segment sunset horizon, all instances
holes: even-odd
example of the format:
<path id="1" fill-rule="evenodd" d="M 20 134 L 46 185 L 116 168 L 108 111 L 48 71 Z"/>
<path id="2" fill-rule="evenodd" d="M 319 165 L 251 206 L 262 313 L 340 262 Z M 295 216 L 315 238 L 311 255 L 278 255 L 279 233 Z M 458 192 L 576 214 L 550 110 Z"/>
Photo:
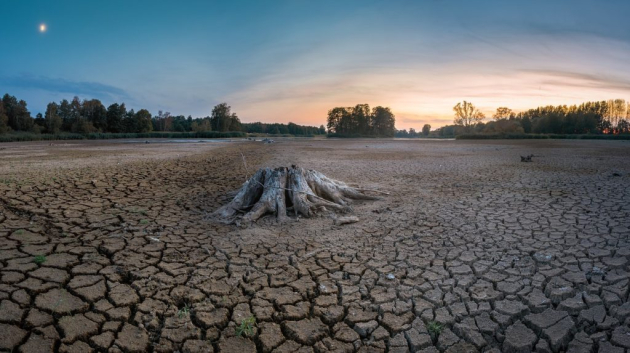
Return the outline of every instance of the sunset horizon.
<path id="1" fill-rule="evenodd" d="M 32 115 L 45 112 L 47 103 L 73 98 L 101 100 L 105 106 L 124 102 L 128 108 L 149 110 L 155 116 L 159 110 L 196 118 L 208 116 L 215 105 L 226 101 L 243 122 L 294 123 L 305 125 L 325 125 L 328 111 L 334 107 L 361 104 L 390 107 L 396 116 L 396 129 L 421 128 L 424 123 L 436 128 L 453 123 L 452 106 L 463 100 L 471 101 L 489 118 L 497 107 L 507 106 L 516 112 L 547 105 L 568 105 L 619 98 L 630 99 L 630 73 L 625 62 L 630 55 L 630 26 L 624 25 L 623 14 L 630 11 L 630 4 L 614 0 L 595 5 L 590 1 L 556 2 L 540 5 L 484 1 L 477 3 L 438 0 L 418 2 L 328 2 L 284 1 L 269 3 L 247 2 L 245 6 L 198 2 L 182 6 L 160 2 L 124 4 L 115 1 L 97 5 L 81 2 L 54 4 L 43 2 L 22 2 L 0 13 L 0 27 L 7 54 L 0 59 L 0 86 L 4 92 L 25 100 Z M 170 14 L 162 24 L 160 14 Z"/>

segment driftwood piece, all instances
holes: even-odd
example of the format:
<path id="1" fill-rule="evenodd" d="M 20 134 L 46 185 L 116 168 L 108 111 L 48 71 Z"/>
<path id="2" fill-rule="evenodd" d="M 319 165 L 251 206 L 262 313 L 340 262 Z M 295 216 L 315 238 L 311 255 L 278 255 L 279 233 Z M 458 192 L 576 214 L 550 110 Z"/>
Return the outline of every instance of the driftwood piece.
<path id="1" fill-rule="evenodd" d="M 532 162 L 532 157 L 534 157 L 534 156 L 532 153 L 531 155 L 523 156 L 521 156 L 521 162 Z"/>
<path id="2" fill-rule="evenodd" d="M 287 213 L 297 216 L 311 217 L 321 211 L 329 210 L 341 213 L 350 211 L 349 200 L 376 200 L 380 197 L 366 195 L 366 191 L 378 191 L 360 189 L 349 186 L 343 182 L 332 179 L 317 171 L 304 169 L 296 166 L 291 166 L 290 168 L 282 167 L 274 169 L 264 168 L 257 171 L 250 179 L 245 182 L 232 201 L 215 211 L 213 215 L 220 221 L 226 223 L 234 223 L 241 219 L 246 222 L 253 222 L 267 214 L 274 214 L 279 221 L 285 221 L 288 217 Z"/>
<path id="3" fill-rule="evenodd" d="M 334 224 L 337 225 L 341 225 L 354 223 L 359 222 L 359 218 L 355 216 L 348 216 L 344 217 L 339 217 L 334 220 Z"/>

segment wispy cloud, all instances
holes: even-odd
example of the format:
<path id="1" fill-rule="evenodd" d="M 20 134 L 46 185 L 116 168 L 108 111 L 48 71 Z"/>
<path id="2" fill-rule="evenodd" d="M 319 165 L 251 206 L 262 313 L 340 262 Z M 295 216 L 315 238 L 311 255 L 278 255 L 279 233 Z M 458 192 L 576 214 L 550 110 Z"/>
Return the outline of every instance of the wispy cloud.
<path id="1" fill-rule="evenodd" d="M 129 99 L 128 93 L 124 90 L 117 87 L 97 82 L 83 81 L 75 81 L 59 78 L 53 78 L 45 76 L 39 76 L 27 74 L 21 74 L 23 75 L 7 76 L 0 75 L 0 85 L 11 88 L 32 89 L 37 89 L 51 92 L 68 94 L 86 97 L 104 98 L 111 99 Z"/>
<path id="2" fill-rule="evenodd" d="M 562 86 L 577 87 L 601 89 L 620 90 L 625 90 L 630 91 L 630 79 L 616 77 L 612 77 L 604 75 L 596 75 L 576 72 L 557 70 L 521 70 L 524 72 L 545 76 L 544 83 Z"/>

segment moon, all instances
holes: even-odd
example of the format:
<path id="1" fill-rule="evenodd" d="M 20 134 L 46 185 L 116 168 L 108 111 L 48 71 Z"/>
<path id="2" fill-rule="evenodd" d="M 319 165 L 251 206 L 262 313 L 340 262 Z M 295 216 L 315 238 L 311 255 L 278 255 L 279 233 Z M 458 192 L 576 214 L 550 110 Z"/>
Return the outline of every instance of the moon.
<path id="1" fill-rule="evenodd" d="M 46 24 L 40 24 L 39 29 L 41 33 L 42 31 L 42 33 L 46 32 L 47 28 Z"/>

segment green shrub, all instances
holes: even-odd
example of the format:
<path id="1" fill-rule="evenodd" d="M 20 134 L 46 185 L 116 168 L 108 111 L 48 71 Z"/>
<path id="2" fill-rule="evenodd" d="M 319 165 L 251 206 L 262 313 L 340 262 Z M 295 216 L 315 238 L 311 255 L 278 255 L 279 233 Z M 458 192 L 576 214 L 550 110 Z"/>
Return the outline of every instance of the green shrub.
<path id="1" fill-rule="evenodd" d="M 252 337 L 254 334 L 254 328 L 256 325 L 256 320 L 254 316 L 250 316 L 250 317 L 242 320 L 241 325 L 236 328 L 236 334 L 237 336 L 241 336 L 244 334 L 249 337 Z"/>
<path id="2" fill-rule="evenodd" d="M 437 339 L 439 336 L 443 328 L 443 327 L 440 323 L 433 321 L 432 321 L 428 323 L 427 328 L 428 331 L 431 336 L 435 339 Z"/>
<path id="3" fill-rule="evenodd" d="M 185 304 L 182 308 L 178 310 L 177 314 L 180 319 L 190 315 L 190 306 L 187 304 Z"/>

